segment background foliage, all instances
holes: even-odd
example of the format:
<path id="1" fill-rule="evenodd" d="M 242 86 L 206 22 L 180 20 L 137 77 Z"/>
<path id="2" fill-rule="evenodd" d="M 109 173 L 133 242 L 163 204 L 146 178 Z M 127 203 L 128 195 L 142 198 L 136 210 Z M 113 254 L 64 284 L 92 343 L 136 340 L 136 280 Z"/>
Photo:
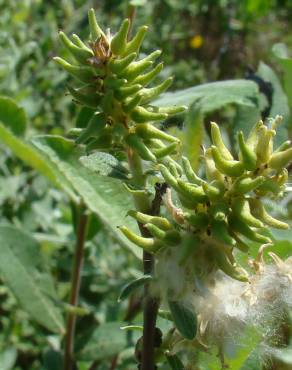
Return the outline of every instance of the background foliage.
<path id="1" fill-rule="evenodd" d="M 132 203 L 123 187 L 116 179 L 101 177 L 107 170 L 101 165 L 95 172 L 78 161 L 85 153 L 73 151 L 71 141 L 39 134 L 63 135 L 72 127 L 82 127 L 90 112 L 73 104 L 70 97 L 65 94 L 67 77 L 51 59 L 61 48 L 57 39 L 59 28 L 85 36 L 88 32 L 86 15 L 89 7 L 95 6 L 101 26 L 116 30 L 122 18 L 136 11 L 134 27 L 148 23 L 151 31 L 146 39 L 144 52 L 159 48 L 163 50 L 162 58 L 166 65 L 163 76 L 176 75 L 172 93 L 165 94 L 159 101 L 159 105 L 186 104 L 191 108 L 186 116 L 165 122 L 164 127 L 182 138 L 186 152 L 197 167 L 201 144 L 209 142 L 209 120 L 215 120 L 222 125 L 226 138 L 234 150 L 235 131 L 241 129 L 246 133 L 262 113 L 273 116 L 281 113 L 284 117 L 284 124 L 277 140 L 281 141 L 291 134 L 292 82 L 292 60 L 289 56 L 292 44 L 291 23 L 292 5 L 290 0 L 193 0 L 136 0 L 128 1 L 106 0 L 101 1 L 67 0 L 45 2 L 40 0 L 0 0 L 0 139 L 1 143 L 0 178 L 0 243 L 0 313 L 0 368 L 4 370 L 15 369 L 59 370 L 62 359 L 61 347 L 64 328 L 64 315 L 73 308 L 67 306 L 72 255 L 75 239 L 73 224 L 76 214 L 74 204 L 81 199 L 92 211 L 82 281 L 78 325 L 77 347 L 78 369 L 134 369 L 133 354 L 135 342 L 140 335 L 139 331 L 119 330 L 130 322 L 140 326 L 142 319 L 139 309 L 141 302 L 139 293 L 118 304 L 117 299 L 122 286 L 132 279 L 141 276 L 138 250 L 121 236 L 116 227 L 132 221 L 124 216 Z M 243 344 L 242 355 L 230 360 L 234 369 L 261 368 L 256 355 L 257 337 L 247 345 Z M 292 363 L 291 347 L 287 348 L 265 365 L 265 369 L 288 369 Z M 291 253 L 291 232 L 274 233 L 277 252 L 285 258 Z M 291 215 L 291 192 L 280 203 L 268 205 L 284 219 L 289 220 Z M 219 369 L 216 357 L 194 353 L 198 369 Z M 168 320 L 160 319 L 159 326 L 166 329 L 169 325 Z M 116 177 L 127 176 L 121 171 L 117 171 Z"/>

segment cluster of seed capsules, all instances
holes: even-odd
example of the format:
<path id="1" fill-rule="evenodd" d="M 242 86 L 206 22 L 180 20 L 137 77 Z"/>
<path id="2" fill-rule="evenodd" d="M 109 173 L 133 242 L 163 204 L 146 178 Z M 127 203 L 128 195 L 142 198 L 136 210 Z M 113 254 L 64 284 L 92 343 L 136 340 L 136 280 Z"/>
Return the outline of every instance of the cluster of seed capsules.
<path id="1" fill-rule="evenodd" d="M 94 10 L 92 8 L 88 14 L 90 30 L 90 40 L 88 44 L 84 43 L 75 33 L 70 40 L 62 31 L 59 35 L 61 41 L 75 60 L 74 65 L 59 57 L 54 58 L 69 74 L 79 81 L 80 86 L 76 88 L 68 87 L 69 91 L 77 103 L 92 108 L 95 112 L 85 129 L 76 129 L 72 131 L 77 137 L 76 142 L 87 146 L 88 151 L 97 149 L 106 150 L 131 148 L 135 150 L 142 159 L 154 162 L 175 152 L 179 141 L 156 128 L 148 123 L 164 120 L 170 116 L 184 111 L 187 107 L 156 107 L 150 103 L 169 87 L 172 82 L 172 76 L 156 86 L 145 87 L 153 81 L 163 68 L 163 62 L 154 66 L 155 61 L 162 52 L 156 51 L 137 61 L 139 50 L 147 30 L 146 26 L 141 27 L 132 39 L 128 40 L 130 24 L 128 19 L 124 20 L 118 32 L 112 36 L 109 31 L 105 34 L 96 21 Z"/>
<path id="2" fill-rule="evenodd" d="M 198 270 L 207 273 L 206 266 L 210 267 L 209 272 L 219 269 L 231 277 L 241 281 L 246 281 L 248 277 L 247 273 L 236 263 L 233 253 L 235 247 L 244 252 L 249 250 L 248 241 L 264 244 L 273 242 L 263 231 L 269 227 L 287 229 L 289 225 L 276 219 L 268 214 L 262 201 L 263 197 L 274 198 L 281 197 L 285 189 L 285 184 L 288 178 L 288 172 L 285 167 L 292 161 L 292 150 L 289 140 L 273 151 L 273 138 L 276 133 L 276 128 L 282 118 L 278 116 L 266 125 L 261 121 L 254 126 L 246 141 L 242 132 L 238 132 L 238 159 L 234 158 L 223 142 L 219 127 L 216 123 L 211 123 L 212 146 L 203 152 L 202 158 L 205 163 L 205 178 L 200 178 L 193 170 L 187 158 L 183 158 L 181 171 L 177 171 L 179 167 L 159 165 L 160 171 L 163 179 L 174 192 L 180 207 L 174 206 L 169 196 L 165 200 L 166 207 L 171 215 L 170 219 L 163 217 L 151 216 L 133 211 L 129 214 L 145 226 L 153 237 L 142 238 L 125 227 L 121 228 L 125 236 L 137 245 L 150 252 L 159 254 L 163 251 L 172 248 L 179 248 L 179 264 L 183 266 L 191 264 L 196 265 Z"/>

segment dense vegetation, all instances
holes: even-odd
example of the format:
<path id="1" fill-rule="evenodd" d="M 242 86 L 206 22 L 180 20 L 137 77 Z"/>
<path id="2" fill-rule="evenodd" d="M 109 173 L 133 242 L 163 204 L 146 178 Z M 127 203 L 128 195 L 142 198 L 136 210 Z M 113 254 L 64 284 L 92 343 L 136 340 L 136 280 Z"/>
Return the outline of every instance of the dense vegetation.
<path id="1" fill-rule="evenodd" d="M 291 222 L 291 198 L 289 177 L 292 95 L 291 22 L 292 8 L 290 0 L 237 0 L 191 1 L 176 0 L 32 1 L 0 0 L 0 131 L 1 155 L 0 178 L 1 187 L 0 262 L 0 369 L 35 369 L 50 370 L 135 369 L 142 360 L 143 300 L 143 284 L 159 293 L 162 302 L 156 324 L 155 360 L 159 369 L 214 370 L 229 365 L 231 370 L 260 369 L 288 369 L 292 367 L 291 325 L 291 232 L 287 227 Z M 160 57 L 154 66 L 158 91 L 141 87 L 148 77 L 138 69 L 120 70 L 115 61 L 131 55 L 137 45 L 121 48 L 122 38 L 107 46 L 106 32 L 103 46 L 105 65 L 110 65 L 115 77 L 97 93 L 98 77 L 103 81 L 108 77 L 95 59 L 102 59 L 91 30 L 88 24 L 87 12 L 92 5 L 101 29 L 117 33 L 124 18 L 130 18 L 133 38 L 142 25 L 147 24 L 149 29 L 140 51 L 139 59 L 152 55 L 145 63 Z M 65 35 L 78 34 L 72 39 L 83 47 L 80 39 L 86 42 L 89 54 L 77 62 L 88 69 L 88 59 L 94 59 L 90 66 L 97 69 L 93 84 L 74 81 L 62 67 L 71 58 Z M 198 252 L 190 258 L 189 238 L 200 246 L 210 231 L 206 226 L 222 220 L 228 223 L 228 234 L 219 229 L 218 238 L 224 237 L 234 248 L 234 252 L 220 254 L 214 245 L 208 244 L 208 252 Z M 238 228 L 241 221 L 233 215 L 239 210 L 258 208 L 263 205 L 273 218 L 254 213 L 245 223 L 264 230 L 257 234 Z M 153 279 L 144 257 L 144 277 L 141 248 L 151 253 L 164 249 L 156 258 L 158 275 Z M 136 175 L 129 158 L 131 151 L 142 159 L 146 182 Z M 99 121 L 91 104 L 97 104 L 101 113 L 107 117 L 103 132 L 87 129 Z M 152 199 L 153 214 L 161 204 L 161 218 L 154 219 L 136 210 L 148 213 Z M 189 275 L 181 268 L 192 257 L 192 284 L 189 288 Z M 73 330 L 76 317 L 74 349 L 68 348 L 68 328 Z M 107 88 L 114 92 L 118 104 L 108 107 Z M 283 142 L 288 157 L 280 160 L 275 152 Z M 256 125 L 256 142 L 246 139 L 260 118 L 266 123 Z M 216 175 L 208 175 L 209 158 L 216 162 Z M 258 188 L 248 188 L 252 195 L 241 189 L 249 181 L 257 181 Z M 220 159 L 215 147 L 226 154 L 224 160 L 232 160 L 233 168 Z M 81 278 L 79 300 L 72 293 L 72 285 L 78 291 L 77 275 Z M 173 245 L 185 245 L 183 255 L 174 253 Z M 232 207 L 222 203 L 220 197 L 227 192 Z M 131 82 L 120 89 L 116 76 Z M 193 194 L 192 180 L 199 185 L 201 193 Z M 255 300 L 248 310 L 243 295 Z M 119 122 L 122 104 L 122 119 L 131 124 L 126 128 Z M 219 282 L 208 286 L 207 277 Z M 157 121 L 150 131 L 148 121 Z M 140 82 L 134 89 L 130 79 Z M 200 205 L 193 208 L 193 196 Z M 135 219 L 140 222 L 141 238 Z M 159 48 L 163 54 L 151 54 Z M 192 295 L 192 288 L 201 293 Z"/>

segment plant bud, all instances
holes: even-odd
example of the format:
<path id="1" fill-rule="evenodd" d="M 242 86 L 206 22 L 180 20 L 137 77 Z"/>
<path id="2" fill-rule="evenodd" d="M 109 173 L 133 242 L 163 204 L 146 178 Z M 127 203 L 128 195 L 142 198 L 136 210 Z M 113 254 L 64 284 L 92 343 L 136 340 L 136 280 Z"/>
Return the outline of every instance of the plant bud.
<path id="1" fill-rule="evenodd" d="M 85 143 L 88 139 L 94 136 L 97 136 L 101 134 L 106 125 L 106 118 L 104 114 L 100 113 L 96 114 L 94 114 L 92 118 L 90 120 L 87 127 L 83 130 L 80 136 L 76 139 L 76 143 L 79 144 Z"/>
<path id="2" fill-rule="evenodd" d="M 166 234 L 166 232 L 161 229 L 153 224 L 151 223 L 146 223 L 145 226 L 153 237 L 163 240 L 165 238 Z"/>
<path id="3" fill-rule="evenodd" d="M 125 78 L 129 81 L 132 82 L 138 76 L 147 69 L 152 66 L 153 62 L 142 59 L 142 60 L 136 62 L 132 62 L 123 72 L 121 75 L 121 76 Z"/>
<path id="4" fill-rule="evenodd" d="M 205 160 L 206 174 L 208 181 L 218 180 L 224 183 L 224 175 L 218 171 L 218 170 L 215 165 L 215 163 L 212 156 L 212 149 L 210 148 L 208 148 L 205 153 L 204 158 Z"/>
<path id="5" fill-rule="evenodd" d="M 215 219 L 211 221 L 211 235 L 216 239 L 222 243 L 226 244 L 228 246 L 234 246 L 235 244 L 235 242 L 233 238 L 229 235 L 228 226 L 225 221 L 220 221 Z"/>

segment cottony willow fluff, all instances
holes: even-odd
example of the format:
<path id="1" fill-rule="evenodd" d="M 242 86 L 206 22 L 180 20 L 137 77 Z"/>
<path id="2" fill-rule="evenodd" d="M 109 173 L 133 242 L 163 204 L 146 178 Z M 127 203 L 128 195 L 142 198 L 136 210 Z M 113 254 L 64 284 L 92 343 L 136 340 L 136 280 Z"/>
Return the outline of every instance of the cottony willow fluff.
<path id="1" fill-rule="evenodd" d="M 171 155 L 180 151 L 180 140 L 155 127 L 154 123 L 164 120 L 170 116 L 183 112 L 187 108 L 174 106 L 160 108 L 150 104 L 171 85 L 172 78 L 148 88 L 163 68 L 162 63 L 154 64 L 161 51 L 156 51 L 139 60 L 139 51 L 148 27 L 141 27 L 133 38 L 129 40 L 129 20 L 125 20 L 116 34 L 104 33 L 97 23 L 93 10 L 89 10 L 90 39 L 87 44 L 74 34 L 71 40 L 61 31 L 60 39 L 73 58 L 74 62 L 68 62 L 58 56 L 54 59 L 79 82 L 78 86 L 67 88 L 77 103 L 92 108 L 94 113 L 86 128 L 70 130 L 76 137 L 76 143 L 85 145 L 88 152 L 96 150 L 108 151 L 128 161 L 131 178 L 127 186 L 134 198 L 137 209 L 128 211 L 128 215 L 136 219 L 147 235 L 139 236 L 124 226 L 119 229 L 127 238 L 145 251 L 155 256 L 156 270 L 152 277 L 150 293 L 168 307 L 177 330 L 169 331 L 163 340 L 155 361 L 160 362 L 162 355 L 174 354 L 181 334 L 197 347 L 207 350 L 209 343 L 232 330 L 222 325 L 231 315 L 228 308 L 236 297 L 241 300 L 241 308 L 234 315 L 234 322 L 240 325 L 252 322 L 256 310 L 247 309 L 259 301 L 264 305 L 264 290 L 260 293 L 259 287 L 263 286 L 269 274 L 280 276 L 281 283 L 292 277 L 285 269 L 292 263 L 280 262 L 274 254 L 275 268 L 266 267 L 263 261 L 251 261 L 255 271 L 249 273 L 235 261 L 237 250 L 248 254 L 250 241 L 258 243 L 259 251 L 272 246 L 273 242 L 266 232 L 268 227 L 287 229 L 287 224 L 272 217 L 265 208 L 264 198 L 277 198 L 283 195 L 288 177 L 286 167 L 292 159 L 292 149 L 289 141 L 274 150 L 272 141 L 282 117 L 256 123 L 246 139 L 241 131 L 237 136 L 238 154 L 235 159 L 224 143 L 218 125 L 211 122 L 212 147 L 203 150 L 204 171 L 200 178 L 194 171 L 188 158 L 183 157 L 176 162 Z M 156 180 L 168 184 L 164 200 L 163 216 L 150 214 L 152 174 Z M 199 330 L 189 333 L 179 324 L 181 315 L 186 315 L 194 324 L 196 311 L 199 322 Z M 229 290 L 228 300 L 221 302 L 217 293 L 222 294 L 222 289 Z M 280 296 L 288 292 L 284 289 L 275 290 L 274 296 L 281 300 Z M 246 308 L 244 315 L 241 310 L 242 306 Z"/>

